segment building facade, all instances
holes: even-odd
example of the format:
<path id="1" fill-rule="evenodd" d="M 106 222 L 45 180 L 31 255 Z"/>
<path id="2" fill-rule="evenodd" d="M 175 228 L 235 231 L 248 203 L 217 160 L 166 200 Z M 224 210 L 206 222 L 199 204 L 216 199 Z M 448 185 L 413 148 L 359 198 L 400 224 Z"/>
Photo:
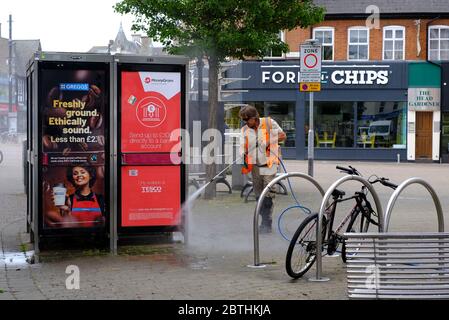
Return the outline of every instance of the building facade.
<path id="1" fill-rule="evenodd" d="M 12 58 L 9 57 L 9 39 L 2 38 L 0 37 L 0 132 L 11 131 L 22 133 L 26 132 L 26 65 L 36 51 L 42 50 L 40 40 L 12 40 Z M 9 60 L 11 60 L 12 66 L 12 75 L 11 79 L 12 89 L 12 104 L 10 109 L 9 100 L 9 87 L 10 83 L 9 78 Z"/>
<path id="2" fill-rule="evenodd" d="M 448 161 L 449 119 L 445 99 L 446 83 L 442 77 L 445 66 L 444 60 L 449 62 L 449 8 L 446 0 L 426 2 L 406 0 L 398 4 L 392 1 L 316 0 L 316 4 L 325 6 L 327 10 L 325 21 L 308 28 L 282 32 L 281 37 L 289 45 L 290 53 L 277 56 L 272 55 L 261 61 L 244 61 L 225 72 L 225 78 L 239 79 L 223 86 L 224 96 L 225 121 L 229 128 L 237 128 L 240 124 L 237 117 L 239 107 L 248 104 L 256 106 L 262 115 L 274 117 L 287 132 L 288 137 L 284 147 L 284 157 L 300 159 L 307 158 L 309 94 L 299 91 L 299 47 L 305 40 L 315 38 L 321 43 L 323 62 L 321 83 L 322 91 L 315 94 L 314 116 L 316 159 L 378 160 L 396 161 L 399 156 L 401 160 Z"/>

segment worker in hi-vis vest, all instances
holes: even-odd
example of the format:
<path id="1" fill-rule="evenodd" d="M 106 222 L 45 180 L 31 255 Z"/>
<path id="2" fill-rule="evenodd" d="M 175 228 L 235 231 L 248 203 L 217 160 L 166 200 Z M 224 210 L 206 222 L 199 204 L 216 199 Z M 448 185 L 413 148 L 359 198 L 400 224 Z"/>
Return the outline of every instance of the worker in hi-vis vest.
<path id="1" fill-rule="evenodd" d="M 280 160 L 280 151 L 279 142 L 286 140 L 286 135 L 277 122 L 269 117 L 264 118 L 260 118 L 257 109 L 252 106 L 245 106 L 240 110 L 239 117 L 247 124 L 241 129 L 240 146 L 240 154 L 243 155 L 244 161 L 242 172 L 244 174 L 251 173 L 252 177 L 253 187 L 255 194 L 258 199 L 266 186 L 275 178 Z M 262 205 L 260 212 L 262 220 L 259 230 L 260 233 L 272 233 L 272 225 L 273 200 L 275 196 L 275 188 L 273 187 L 264 199 Z"/>

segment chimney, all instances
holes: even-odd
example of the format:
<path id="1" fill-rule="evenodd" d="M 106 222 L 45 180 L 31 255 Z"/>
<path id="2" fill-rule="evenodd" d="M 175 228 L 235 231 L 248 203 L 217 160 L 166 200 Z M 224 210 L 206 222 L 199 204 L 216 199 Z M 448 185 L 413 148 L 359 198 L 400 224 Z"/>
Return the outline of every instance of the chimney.
<path id="1" fill-rule="evenodd" d="M 141 44 L 141 35 L 137 34 L 133 34 L 132 37 L 132 41 L 135 43 Z"/>
<path id="2" fill-rule="evenodd" d="M 142 36 L 141 39 L 142 46 L 140 50 L 140 54 L 147 55 L 152 55 L 152 50 L 153 46 L 152 43 L 152 39 L 147 36 Z"/>
<path id="3" fill-rule="evenodd" d="M 153 47 L 152 39 L 147 36 L 142 36 L 141 39 L 142 47 L 147 48 Z"/>

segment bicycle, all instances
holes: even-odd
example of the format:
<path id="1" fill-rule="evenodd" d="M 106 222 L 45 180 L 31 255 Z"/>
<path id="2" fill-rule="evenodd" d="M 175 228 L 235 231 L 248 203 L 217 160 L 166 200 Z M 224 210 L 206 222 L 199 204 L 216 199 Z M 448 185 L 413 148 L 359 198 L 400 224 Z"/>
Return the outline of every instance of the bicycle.
<path id="1" fill-rule="evenodd" d="M 337 251 L 340 244 L 342 244 L 341 255 L 343 262 L 346 262 L 346 253 L 345 238 L 342 231 L 347 224 L 345 232 L 359 232 L 366 233 L 371 225 L 378 226 L 377 215 L 371 204 L 367 198 L 367 188 L 362 186 L 361 191 L 357 192 L 351 197 L 344 198 L 345 192 L 337 189 L 333 191 L 331 204 L 327 207 L 323 216 L 322 236 L 322 242 L 323 246 L 321 252 L 330 256 L 334 255 Z M 293 237 L 288 248 L 286 258 L 286 270 L 289 276 L 295 279 L 302 277 L 311 267 L 315 263 L 317 249 L 316 246 L 316 231 L 317 227 L 318 213 L 309 216 L 300 224 Z M 355 200 L 356 204 L 334 230 L 334 220 L 337 207 L 339 203 L 346 202 L 346 201 Z M 367 180 L 372 184 L 378 183 L 396 190 L 397 185 L 389 182 L 387 178 L 380 178 L 373 175 Z M 348 174 L 362 176 L 354 167 L 346 168 L 338 166 L 336 168 Z M 376 178 L 370 181 L 372 176 Z"/>

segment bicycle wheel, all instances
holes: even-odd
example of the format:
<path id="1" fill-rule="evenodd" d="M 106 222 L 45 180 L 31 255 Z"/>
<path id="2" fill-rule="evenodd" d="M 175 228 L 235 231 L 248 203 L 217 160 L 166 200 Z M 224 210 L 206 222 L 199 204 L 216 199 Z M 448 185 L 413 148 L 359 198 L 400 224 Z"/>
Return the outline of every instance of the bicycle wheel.
<path id="1" fill-rule="evenodd" d="M 352 218 L 351 219 L 346 230 L 346 233 L 364 233 L 368 232 L 370 225 L 379 225 L 374 219 L 374 212 L 366 207 L 364 207 L 364 214 L 361 213 L 359 208 L 356 208 Z M 341 254 L 342 260 L 345 264 L 347 260 L 346 249 L 346 242 L 347 241 L 343 240 Z"/>
<path id="2" fill-rule="evenodd" d="M 287 250 L 286 263 L 286 270 L 289 276 L 295 279 L 302 277 L 311 267 L 315 261 L 316 257 L 316 225 L 319 214 L 315 214 L 308 216 L 300 225 L 294 235 Z M 323 222 L 323 245 L 324 243 L 324 236 L 326 233 L 326 219 Z"/>

